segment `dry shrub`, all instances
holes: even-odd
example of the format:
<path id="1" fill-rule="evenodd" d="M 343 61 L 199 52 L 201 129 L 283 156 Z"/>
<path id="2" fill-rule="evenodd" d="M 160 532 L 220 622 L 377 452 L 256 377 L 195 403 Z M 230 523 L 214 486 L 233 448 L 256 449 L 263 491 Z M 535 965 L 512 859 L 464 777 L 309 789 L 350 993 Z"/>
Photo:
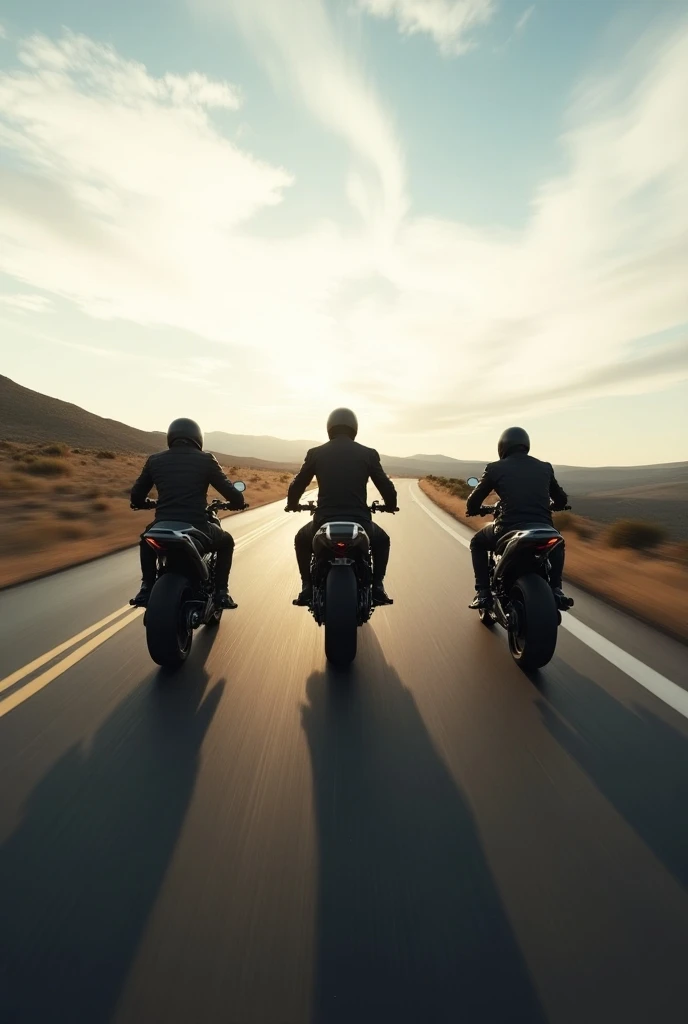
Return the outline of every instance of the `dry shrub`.
<path id="1" fill-rule="evenodd" d="M 58 458 L 36 458 L 26 462 L 20 466 L 21 471 L 30 474 L 40 476 L 57 476 L 72 475 L 72 470 L 70 466 Z"/>
<path id="2" fill-rule="evenodd" d="M 45 522 L 18 523 L 14 529 L 6 529 L 0 536 L 0 550 L 5 554 L 22 554 L 50 547 L 56 544 L 81 539 L 88 535 L 89 531 L 82 525 L 49 521 Z"/>
<path id="3" fill-rule="evenodd" d="M 86 518 L 87 513 L 80 509 L 66 507 L 57 510 L 56 515 L 58 519 L 63 520 L 72 521 Z"/>
<path id="4" fill-rule="evenodd" d="M 280 476 L 279 479 L 281 483 L 285 483 L 287 482 L 291 479 L 290 475 L 285 473 Z"/>
<path id="5" fill-rule="evenodd" d="M 111 451 L 107 450 L 101 450 L 96 453 L 96 458 L 100 459 L 109 460 L 115 460 L 117 457 L 115 453 Z"/>
<path id="6" fill-rule="evenodd" d="M 626 548 L 639 551 L 645 551 L 654 548 L 666 539 L 666 531 L 656 523 L 632 520 L 619 520 L 610 527 L 607 534 L 607 540 L 610 547 L 617 548 Z"/>
<path id="7" fill-rule="evenodd" d="M 57 457 L 67 457 L 69 450 L 66 444 L 55 442 L 46 446 L 41 450 L 43 455 Z"/>
<path id="8" fill-rule="evenodd" d="M 91 506 L 93 511 L 99 513 L 103 513 L 109 511 L 111 506 L 109 502 L 104 500 L 97 500 Z"/>
<path id="9" fill-rule="evenodd" d="M 561 532 L 571 528 L 574 526 L 574 516 L 568 512 L 558 512 L 553 514 L 553 522 L 556 529 Z"/>
<path id="10" fill-rule="evenodd" d="M 27 493 L 39 491 L 44 489 L 44 484 L 40 481 L 32 478 L 23 474 L 14 473 L 12 474 L 0 474 L 0 492 L 12 492 Z"/>

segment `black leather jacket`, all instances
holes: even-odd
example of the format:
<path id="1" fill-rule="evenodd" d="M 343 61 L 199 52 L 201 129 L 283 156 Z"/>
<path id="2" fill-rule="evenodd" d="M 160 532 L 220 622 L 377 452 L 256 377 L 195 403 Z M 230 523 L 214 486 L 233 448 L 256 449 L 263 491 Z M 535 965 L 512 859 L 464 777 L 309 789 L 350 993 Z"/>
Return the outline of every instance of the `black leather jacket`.
<path id="1" fill-rule="evenodd" d="M 387 507 L 396 507 L 397 499 L 396 488 L 382 468 L 378 452 L 362 445 L 343 434 L 326 443 L 308 451 L 303 465 L 289 487 L 287 501 L 288 508 L 296 506 L 315 476 L 318 483 L 318 510 L 315 517 L 316 522 L 321 523 L 331 518 L 347 517 L 356 521 L 371 521 L 371 514 L 368 507 L 367 486 L 369 479 L 377 487 Z"/>
<path id="2" fill-rule="evenodd" d="M 202 451 L 194 445 L 181 443 L 149 457 L 131 492 L 131 502 L 135 505 L 142 505 L 154 485 L 158 494 L 155 519 L 184 521 L 201 528 L 209 522 L 206 511 L 208 486 L 212 486 L 237 511 L 245 505 L 242 493 L 236 490 L 213 455 Z"/>
<path id="3" fill-rule="evenodd" d="M 525 525 L 542 523 L 552 525 L 552 513 L 551 498 L 555 508 L 560 508 L 567 504 L 567 495 L 556 480 L 552 465 L 537 459 L 525 453 L 515 453 L 487 466 L 483 476 L 466 501 L 466 510 L 469 515 L 477 514 L 482 503 L 492 491 L 496 492 L 501 502 L 501 513 L 496 523 L 499 529 L 508 529 Z"/>

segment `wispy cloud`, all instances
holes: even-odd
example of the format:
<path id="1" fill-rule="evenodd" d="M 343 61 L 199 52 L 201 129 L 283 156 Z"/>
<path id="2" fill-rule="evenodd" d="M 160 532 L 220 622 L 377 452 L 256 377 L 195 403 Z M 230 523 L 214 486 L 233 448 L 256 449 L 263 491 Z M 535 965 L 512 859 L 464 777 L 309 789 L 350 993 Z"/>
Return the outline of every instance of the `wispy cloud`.
<path id="1" fill-rule="evenodd" d="M 475 30 L 487 24 L 495 14 L 498 0 L 359 0 L 359 6 L 370 14 L 379 18 L 396 19 L 400 32 L 410 35 L 424 33 L 431 36 L 444 55 L 461 55 L 475 46 L 473 35 Z"/>
<path id="2" fill-rule="evenodd" d="M 535 12 L 536 7 L 535 3 L 524 10 L 515 23 L 514 30 L 515 34 L 519 34 L 523 31 Z"/>
<path id="3" fill-rule="evenodd" d="M 283 4 L 235 1 L 245 31 L 273 68 L 375 174 L 394 230 L 376 233 L 373 216 L 357 225 L 326 223 L 278 239 L 251 233 L 251 217 L 288 197 L 292 177 L 287 170 L 267 164 L 225 138 L 212 118 L 219 99 L 231 110 L 240 99 L 236 86 L 195 76 L 155 78 L 147 69 L 84 37 L 34 38 L 23 44 L 19 69 L 0 75 L 0 144 L 10 157 L 0 174 L 0 268 L 29 287 L 70 300 L 93 317 L 178 328 L 223 343 L 275 376 L 274 391 L 246 395 L 262 406 L 349 400 L 380 429 L 429 433 L 472 420 L 503 419 L 507 411 L 561 408 L 586 396 L 648 390 L 687 377 L 680 346 L 641 342 L 688 322 L 688 26 L 678 23 L 663 40 L 640 44 L 644 67 L 619 65 L 577 93 L 561 140 L 563 172 L 540 182 L 524 229 L 500 231 L 405 213 L 403 163 L 389 117 L 364 81 L 360 67 L 339 50 L 322 4 L 308 0 L 286 13 Z M 235 372 L 232 368 L 197 364 L 184 369 L 201 382 Z M 307 96 L 319 86 L 332 103 Z M 311 50 L 323 45 L 327 69 Z M 304 12 L 316 13 L 311 35 Z M 358 83 L 347 100 L 346 82 Z M 361 129 L 358 111 L 370 117 Z M 375 142 L 374 124 L 385 130 Z"/>
<path id="4" fill-rule="evenodd" d="M 32 313 L 43 312 L 51 308 L 52 304 L 51 300 L 47 297 L 33 293 L 16 293 L 12 294 L 0 294 L 0 304 L 10 309 L 25 313 Z"/>
<path id="5" fill-rule="evenodd" d="M 355 162 L 348 179 L 348 196 L 368 223 L 384 233 L 392 233 L 406 212 L 407 203 L 404 161 L 392 121 L 359 63 L 343 46 L 333 26 L 324 0 L 301 0 L 297 3 L 286 3 L 282 0 L 206 0 L 220 12 L 230 14 L 278 86 L 290 89 L 328 130 L 342 137 L 349 146 Z"/>

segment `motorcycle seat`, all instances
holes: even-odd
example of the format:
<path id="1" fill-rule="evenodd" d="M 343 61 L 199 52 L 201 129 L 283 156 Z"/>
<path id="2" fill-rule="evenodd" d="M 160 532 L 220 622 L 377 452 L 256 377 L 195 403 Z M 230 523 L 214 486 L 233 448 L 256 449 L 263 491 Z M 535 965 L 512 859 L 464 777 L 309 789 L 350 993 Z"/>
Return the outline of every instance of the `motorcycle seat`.
<path id="1" fill-rule="evenodd" d="M 511 529 L 502 534 L 498 535 L 494 549 L 496 554 L 502 554 L 509 543 L 517 534 L 523 535 L 529 533 L 538 534 L 538 539 L 546 540 L 550 537 L 555 537 L 560 536 L 559 532 L 553 527 L 542 524 L 525 524 L 516 528 Z"/>
<path id="2" fill-rule="evenodd" d="M 187 534 L 190 538 L 201 554 L 209 552 L 212 547 L 211 541 L 207 534 L 187 522 L 177 521 L 161 521 L 157 521 L 145 534 L 155 537 L 158 534 L 168 534 L 171 532 Z"/>

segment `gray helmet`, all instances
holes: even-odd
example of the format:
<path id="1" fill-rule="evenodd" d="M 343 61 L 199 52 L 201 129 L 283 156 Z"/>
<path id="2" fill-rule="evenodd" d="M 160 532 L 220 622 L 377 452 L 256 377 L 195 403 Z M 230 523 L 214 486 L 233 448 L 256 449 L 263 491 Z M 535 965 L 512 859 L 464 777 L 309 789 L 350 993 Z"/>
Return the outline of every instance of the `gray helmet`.
<path id="1" fill-rule="evenodd" d="M 330 439 L 343 434 L 355 440 L 358 430 L 358 423 L 356 415 L 351 409 L 341 407 L 334 410 L 329 416 L 327 422 L 327 432 Z"/>
<path id="2" fill-rule="evenodd" d="M 510 427 L 503 431 L 498 443 L 498 450 L 499 458 L 503 459 L 516 450 L 520 448 L 524 449 L 526 453 L 530 451 L 530 439 L 528 433 L 522 427 Z"/>
<path id="3" fill-rule="evenodd" d="M 176 441 L 185 440 L 191 442 L 196 445 L 199 449 L 203 450 L 204 438 L 203 433 L 198 423 L 188 418 L 177 418 L 170 425 L 167 432 L 167 439 L 168 447 L 171 447 Z"/>

